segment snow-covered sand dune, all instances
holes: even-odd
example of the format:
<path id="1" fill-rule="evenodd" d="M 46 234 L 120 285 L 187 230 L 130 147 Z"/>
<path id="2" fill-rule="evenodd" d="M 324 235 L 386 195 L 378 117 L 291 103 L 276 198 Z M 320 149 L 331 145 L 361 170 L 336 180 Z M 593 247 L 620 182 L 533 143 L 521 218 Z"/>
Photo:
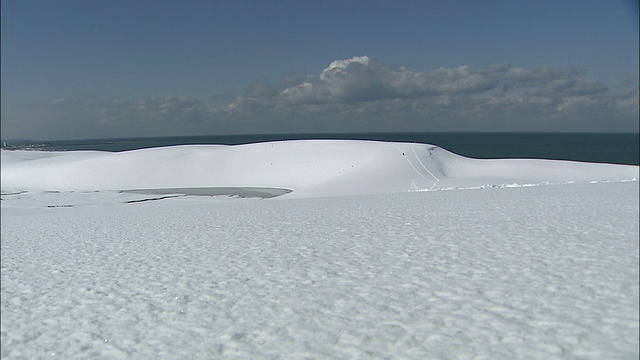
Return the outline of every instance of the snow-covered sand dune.
<path id="1" fill-rule="evenodd" d="M 407 191 L 570 182 L 638 179 L 638 167 L 617 165 L 523 159 L 483 160 L 466 158 L 432 145 L 423 144 L 338 140 L 309 140 L 274 142 L 232 146 L 208 145 L 196 145 L 146 149 L 116 153 L 102 152 L 58 152 L 2 151 L 2 191 L 82 191 L 224 187 L 274 187 L 294 190 L 288 197 L 306 197 L 401 192 Z"/>
<path id="2" fill-rule="evenodd" d="M 154 359 L 236 358 L 243 359 L 444 359 L 473 358 L 496 359 L 638 359 L 640 324 L 639 206 L 638 167 L 535 160 L 477 160 L 464 158 L 431 145 L 340 141 L 299 141 L 236 146 L 184 146 L 117 153 L 2 151 L 1 312 L 1 359 L 65 358 Z M 280 188 L 294 191 L 269 200 L 170 194 L 140 194 L 123 190 L 205 187 Z M 475 190 L 416 192 L 467 187 Z M 521 186 L 552 183 L 557 186 Z"/>

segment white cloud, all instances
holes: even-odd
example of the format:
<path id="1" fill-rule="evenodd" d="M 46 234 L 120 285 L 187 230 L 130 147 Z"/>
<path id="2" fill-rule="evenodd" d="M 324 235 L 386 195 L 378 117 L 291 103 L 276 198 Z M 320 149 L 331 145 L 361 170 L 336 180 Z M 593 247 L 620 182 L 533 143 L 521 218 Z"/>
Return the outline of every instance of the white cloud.
<path id="1" fill-rule="evenodd" d="M 563 112 L 565 111 L 576 110 L 582 111 L 587 110 L 591 110 L 602 109 L 608 107 L 610 103 L 608 99 L 600 98 L 596 98 L 588 96 L 568 96 L 563 98 L 561 102 L 557 106 L 557 110 Z"/>
<path id="2" fill-rule="evenodd" d="M 334 102 L 349 103 L 369 102 L 386 99 L 409 98 L 443 95 L 468 94 L 483 92 L 496 88 L 500 82 L 500 74 L 504 72 L 505 67 L 492 67 L 477 70 L 464 66 L 453 68 L 443 68 L 427 72 L 413 72 L 403 67 L 392 66 L 369 58 L 364 56 L 343 60 L 335 60 L 317 76 L 308 77 L 301 83 L 291 85 L 282 90 L 280 96 L 285 103 L 298 105 L 305 104 L 318 104 Z"/>
<path id="3" fill-rule="evenodd" d="M 493 65 L 480 68 L 461 66 L 423 71 L 414 71 L 363 56 L 334 61 L 318 73 L 271 83 L 262 78 L 249 85 L 241 96 L 217 98 L 214 105 L 206 105 L 194 97 L 175 95 L 134 100 L 122 98 L 108 101 L 81 102 L 68 99 L 58 99 L 39 106 L 3 114 L 2 130 L 15 133 L 40 132 L 40 137 L 61 133 L 58 137 L 68 137 L 67 129 L 75 129 L 79 137 L 95 137 L 96 132 L 105 136 L 145 136 L 220 133 L 275 132 L 407 131 L 638 131 L 638 83 L 612 89 L 596 80 L 588 78 L 585 70 L 576 68 L 557 69 L 549 67 L 528 68 Z M 29 137 L 22 134 L 14 137 Z"/>
<path id="4" fill-rule="evenodd" d="M 505 81 L 507 88 L 518 87 L 527 87 L 544 85 L 554 81 L 569 81 L 576 77 L 582 76 L 586 74 L 586 70 L 575 67 L 570 67 L 566 69 L 554 69 L 546 66 L 530 69 L 526 69 L 518 67 L 510 69 L 508 71 L 505 75 Z"/>
<path id="5" fill-rule="evenodd" d="M 358 64 L 368 66 L 371 59 L 367 56 L 355 56 L 350 59 L 342 60 L 336 60 L 331 63 L 328 68 L 324 69 L 320 75 L 320 79 L 324 80 L 334 74 L 348 68 L 352 64 Z"/>
<path id="6" fill-rule="evenodd" d="M 159 98 L 154 97 L 137 101 L 128 101 L 119 99 L 103 104 L 99 111 L 100 115 L 100 121 L 103 123 L 112 123 L 129 122 L 149 124 L 168 122 L 178 123 L 188 121 L 197 121 L 201 120 L 200 107 L 199 109 L 200 100 L 192 97 L 174 95 Z"/>
<path id="7" fill-rule="evenodd" d="M 311 119 L 324 118 L 325 123 L 332 123 L 339 129 L 355 130 L 357 126 L 378 128 L 383 131 L 399 124 L 409 129 L 438 129 L 448 122 L 462 123 L 467 121 L 471 127 L 460 126 L 459 130 L 517 131 L 521 129 L 544 131 L 546 125 L 553 125 L 552 131 L 563 131 L 561 122 L 549 123 L 549 119 L 591 117 L 593 110 L 609 109 L 614 117 L 620 117 L 622 106 L 633 107 L 633 97 L 616 94 L 598 81 L 584 78 L 586 70 L 577 68 L 557 69 L 546 67 L 529 69 L 499 65 L 476 68 L 465 66 L 414 72 L 403 67 L 390 65 L 365 56 L 358 56 L 350 59 L 333 61 L 317 75 L 310 75 L 288 83 L 279 90 L 278 96 L 271 90 L 268 97 L 255 97 L 250 90 L 235 100 L 227 109 L 231 116 L 241 117 L 262 110 L 262 118 L 289 118 L 292 123 L 312 123 Z M 492 119 L 503 118 L 499 126 Z M 626 128 L 635 128 L 630 121 Z M 270 90 L 277 87 L 269 84 Z M 576 128 L 567 130 L 582 131 Z"/>

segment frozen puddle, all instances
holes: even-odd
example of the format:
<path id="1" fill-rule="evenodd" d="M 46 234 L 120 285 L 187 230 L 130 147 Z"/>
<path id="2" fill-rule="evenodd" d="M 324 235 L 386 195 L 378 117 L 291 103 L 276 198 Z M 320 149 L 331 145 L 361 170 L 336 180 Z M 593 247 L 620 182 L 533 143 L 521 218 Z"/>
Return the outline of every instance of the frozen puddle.
<path id="1" fill-rule="evenodd" d="M 147 189 L 141 189 L 123 190 L 124 193 L 130 193 L 150 195 L 184 195 L 207 196 L 234 196 L 246 198 L 271 198 L 284 195 L 293 191 L 291 189 L 272 187 L 195 187 L 193 188 L 169 188 Z"/>

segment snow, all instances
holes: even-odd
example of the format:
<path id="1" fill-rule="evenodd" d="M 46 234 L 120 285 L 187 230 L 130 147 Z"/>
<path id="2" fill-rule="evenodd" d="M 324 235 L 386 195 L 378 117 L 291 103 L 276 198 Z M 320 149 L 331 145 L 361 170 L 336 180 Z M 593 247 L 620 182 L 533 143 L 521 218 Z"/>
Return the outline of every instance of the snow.
<path id="1" fill-rule="evenodd" d="M 117 153 L 2 151 L 1 358 L 10 358 L 353 358 L 539 358 L 638 359 L 640 310 L 638 167 L 536 160 L 479 160 L 463 158 L 432 145 L 341 141 L 301 141 L 232 146 L 184 146 Z M 270 199 L 133 193 L 119 190 L 215 187 L 283 187 L 293 192 Z"/>
<path id="2" fill-rule="evenodd" d="M 2 151 L 2 191 L 80 191 L 220 187 L 273 187 L 294 190 L 285 197 L 312 197 L 416 191 L 491 186 L 506 186 L 589 181 L 602 181 L 638 179 L 638 167 L 606 164 L 587 164 L 575 162 L 521 159 L 483 160 L 466 158 L 432 145 L 422 144 L 340 140 L 300 140 L 231 146 L 213 145 L 195 145 L 145 149 L 115 153 L 105 152 L 58 152 Z"/>

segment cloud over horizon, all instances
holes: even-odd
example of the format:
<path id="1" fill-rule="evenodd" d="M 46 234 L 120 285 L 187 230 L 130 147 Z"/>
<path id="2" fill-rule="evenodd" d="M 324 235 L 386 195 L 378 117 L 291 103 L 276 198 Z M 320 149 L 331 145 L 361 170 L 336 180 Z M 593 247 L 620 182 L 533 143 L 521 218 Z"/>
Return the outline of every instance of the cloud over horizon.
<path id="1" fill-rule="evenodd" d="M 240 95 L 223 103 L 207 104 L 207 100 L 178 94 L 144 99 L 118 99 L 83 102 L 74 100 L 56 99 L 48 103 L 3 113 L 2 130 L 3 137 L 61 138 L 68 137 L 118 137 L 270 132 L 363 132 L 386 131 L 511 131 L 638 132 L 638 83 L 622 85 L 613 89 L 596 80 L 588 78 L 588 70 L 572 67 L 561 69 L 548 67 L 526 68 L 495 64 L 479 68 L 461 66 L 423 71 L 414 71 L 365 56 L 355 56 L 349 59 L 335 60 L 317 74 L 284 79 L 275 83 L 259 78 Z"/>

